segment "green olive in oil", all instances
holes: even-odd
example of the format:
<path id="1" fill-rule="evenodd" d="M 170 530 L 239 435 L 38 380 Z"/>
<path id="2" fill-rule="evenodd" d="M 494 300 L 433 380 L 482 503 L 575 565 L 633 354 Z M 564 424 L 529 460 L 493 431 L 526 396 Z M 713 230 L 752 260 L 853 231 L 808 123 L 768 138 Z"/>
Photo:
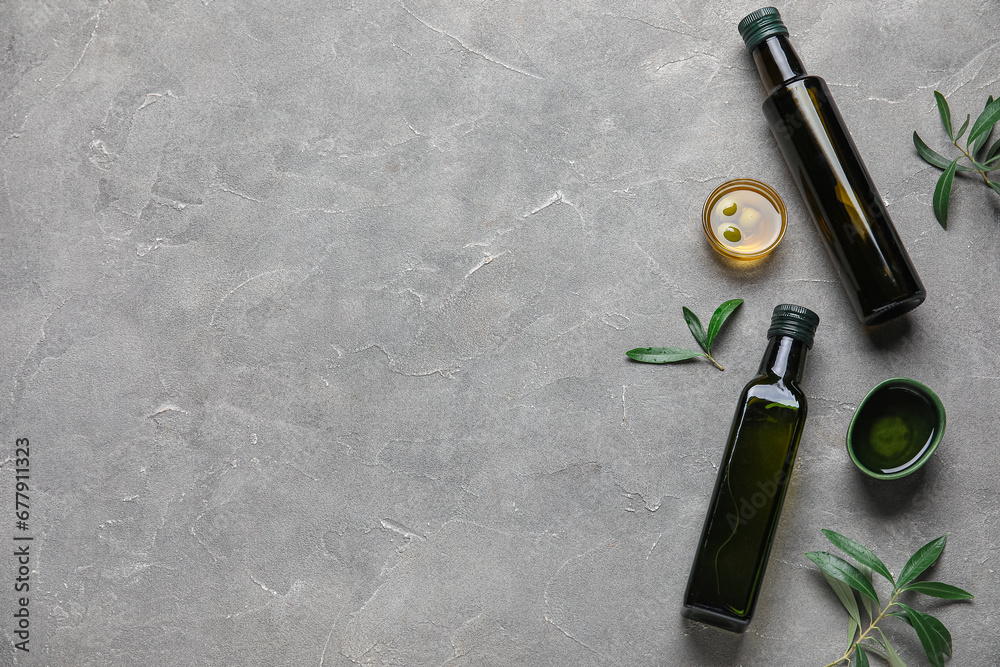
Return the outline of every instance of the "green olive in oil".
<path id="1" fill-rule="evenodd" d="M 893 378 L 877 385 L 859 405 L 848 431 L 848 450 L 856 465 L 868 475 L 882 479 L 893 479 L 907 475 L 918 469 L 933 453 L 942 438 L 945 425 L 945 410 L 939 398 L 924 385 L 906 378 Z"/>

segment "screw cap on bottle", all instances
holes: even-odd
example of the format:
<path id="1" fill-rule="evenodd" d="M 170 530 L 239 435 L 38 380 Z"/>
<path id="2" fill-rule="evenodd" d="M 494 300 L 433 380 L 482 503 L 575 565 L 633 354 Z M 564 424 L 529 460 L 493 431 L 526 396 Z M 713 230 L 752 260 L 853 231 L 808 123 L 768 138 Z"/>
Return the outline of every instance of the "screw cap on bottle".
<path id="1" fill-rule="evenodd" d="M 747 50 L 751 51 L 767 38 L 776 35 L 788 35 L 788 31 L 782 21 L 779 11 L 774 7 L 764 7 L 753 12 L 743 18 L 738 25 L 738 30 L 746 45 Z"/>
<path id="2" fill-rule="evenodd" d="M 770 327 L 768 331 L 768 337 L 779 335 L 787 335 L 802 341 L 808 348 L 812 347 L 815 332 L 819 322 L 819 316 L 814 312 L 801 306 L 792 304 L 779 304 L 774 309 Z"/>

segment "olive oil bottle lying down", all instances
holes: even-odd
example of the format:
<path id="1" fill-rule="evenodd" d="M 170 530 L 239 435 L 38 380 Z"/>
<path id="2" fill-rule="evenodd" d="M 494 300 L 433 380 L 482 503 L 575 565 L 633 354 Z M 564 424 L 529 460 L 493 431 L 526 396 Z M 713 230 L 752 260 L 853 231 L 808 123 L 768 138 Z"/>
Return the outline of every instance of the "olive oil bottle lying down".
<path id="1" fill-rule="evenodd" d="M 683 616 L 736 632 L 743 632 L 749 624 L 759 593 L 806 417 L 806 399 L 799 385 L 803 375 L 807 350 L 811 347 L 819 318 L 811 311 L 798 305 L 782 304 L 774 309 L 766 347 L 757 376 L 746 385 L 739 399 L 690 575 L 684 600 Z"/>
<path id="2" fill-rule="evenodd" d="M 739 30 L 754 61 L 768 96 L 763 103 L 763 111 L 791 174 L 816 224 L 823 242 L 858 318 L 866 325 L 874 325 L 890 320 L 915 308 L 925 299 L 925 290 L 907 253 L 826 83 L 822 78 L 808 74 L 788 39 L 788 32 L 776 8 L 766 7 L 748 15 L 739 23 Z"/>

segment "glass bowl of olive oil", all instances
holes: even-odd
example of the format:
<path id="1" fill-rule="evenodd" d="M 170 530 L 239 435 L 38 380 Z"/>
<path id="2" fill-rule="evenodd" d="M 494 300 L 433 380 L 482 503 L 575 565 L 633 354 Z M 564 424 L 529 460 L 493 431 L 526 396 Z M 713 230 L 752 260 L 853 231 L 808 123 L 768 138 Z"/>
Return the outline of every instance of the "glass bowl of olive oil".
<path id="1" fill-rule="evenodd" d="M 786 210 L 783 202 L 775 190 L 764 183 L 751 179 L 737 179 L 724 182 L 711 193 L 705 203 L 702 214 L 704 232 L 713 248 L 724 256 L 741 260 L 749 260 L 761 258 L 773 251 L 783 237 L 786 227 Z"/>
<path id="2" fill-rule="evenodd" d="M 847 433 L 847 449 L 853 461 L 862 472 L 876 479 L 896 479 L 911 474 L 922 466 L 935 451 L 943 436 L 946 423 L 945 409 L 938 396 L 925 385 L 909 378 L 891 378 L 876 385 L 865 397 L 856 410 Z"/>

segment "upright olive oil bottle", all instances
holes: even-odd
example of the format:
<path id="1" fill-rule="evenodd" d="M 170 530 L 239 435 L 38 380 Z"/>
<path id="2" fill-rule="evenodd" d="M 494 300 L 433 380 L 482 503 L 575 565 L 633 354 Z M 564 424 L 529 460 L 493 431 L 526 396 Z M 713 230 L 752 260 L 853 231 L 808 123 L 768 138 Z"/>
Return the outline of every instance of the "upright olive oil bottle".
<path id="1" fill-rule="evenodd" d="M 767 7 L 749 14 L 739 24 L 738 29 L 755 63 L 768 96 L 763 104 L 763 111 L 794 180 L 811 213 L 857 316 L 866 325 L 880 324 L 915 308 L 925 299 L 925 290 L 905 249 L 824 80 L 808 74 L 788 39 L 788 32 L 776 8 Z"/>
<path id="2" fill-rule="evenodd" d="M 746 386 L 741 393 L 690 575 L 684 601 L 683 616 L 740 633 L 748 626 L 757 600 L 806 417 L 806 399 L 799 386 L 804 371 L 807 349 L 811 348 L 819 317 L 813 312 L 798 305 L 782 304 L 774 309 L 768 335 L 768 341 L 758 373 Z"/>

